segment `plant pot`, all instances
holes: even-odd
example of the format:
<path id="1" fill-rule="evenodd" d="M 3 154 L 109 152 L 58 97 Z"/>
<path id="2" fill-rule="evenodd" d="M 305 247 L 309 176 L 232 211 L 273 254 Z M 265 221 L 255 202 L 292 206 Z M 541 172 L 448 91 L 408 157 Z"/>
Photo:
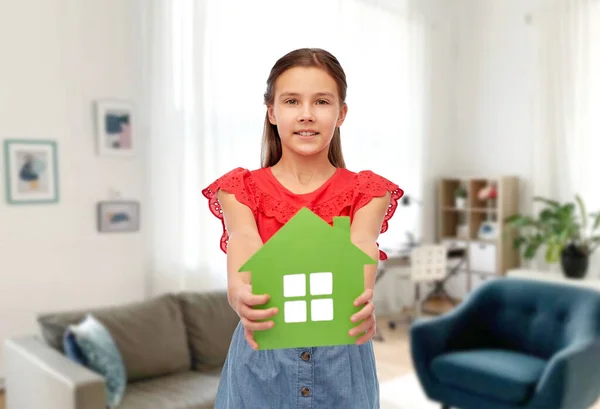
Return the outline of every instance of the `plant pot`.
<path id="1" fill-rule="evenodd" d="M 584 278 L 587 272 L 589 263 L 589 256 L 581 251 L 576 247 L 572 245 L 568 245 L 561 253 L 561 265 L 565 276 L 569 278 L 581 279 Z"/>
<path id="2" fill-rule="evenodd" d="M 466 198 L 460 197 L 456 197 L 455 200 L 455 207 L 458 209 L 464 209 L 466 206 Z"/>

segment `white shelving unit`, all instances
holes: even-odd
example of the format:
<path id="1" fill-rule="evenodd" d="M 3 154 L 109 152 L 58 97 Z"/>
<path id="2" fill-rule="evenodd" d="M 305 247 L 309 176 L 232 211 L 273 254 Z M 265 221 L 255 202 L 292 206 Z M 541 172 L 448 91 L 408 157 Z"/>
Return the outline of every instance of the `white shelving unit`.
<path id="1" fill-rule="evenodd" d="M 518 212 L 519 202 L 519 179 L 515 176 L 500 176 L 492 178 L 443 178 L 439 181 L 437 237 L 440 242 L 451 248 L 463 248 L 467 250 L 467 255 L 460 272 L 449 280 L 448 287 L 461 294 L 461 298 L 484 281 L 505 275 L 507 271 L 519 265 L 519 253 L 513 247 L 513 235 L 508 234 L 502 222 L 505 218 Z M 480 200 L 477 193 L 489 186 L 496 186 L 497 198 L 493 200 Z M 467 195 L 463 203 L 456 203 L 455 193 L 459 187 L 464 187 Z"/>

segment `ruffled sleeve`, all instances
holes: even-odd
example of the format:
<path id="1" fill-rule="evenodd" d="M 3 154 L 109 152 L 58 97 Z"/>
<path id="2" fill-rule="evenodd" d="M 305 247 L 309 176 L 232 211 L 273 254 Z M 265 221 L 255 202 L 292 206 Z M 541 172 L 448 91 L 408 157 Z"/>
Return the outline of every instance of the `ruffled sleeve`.
<path id="1" fill-rule="evenodd" d="M 253 181 L 251 172 L 243 168 L 235 168 L 217 179 L 202 191 L 203 196 L 208 199 L 208 205 L 211 212 L 214 216 L 221 220 L 222 226 L 222 235 L 220 241 L 220 247 L 223 252 L 227 253 L 228 234 L 226 230 L 222 209 L 217 196 L 218 190 L 222 189 L 230 193 L 234 194 L 237 200 L 251 209 L 255 217 L 257 213 L 256 194 L 256 189 Z"/>
<path id="2" fill-rule="evenodd" d="M 372 198 L 384 196 L 387 192 L 391 192 L 390 202 L 386 211 L 384 219 L 381 228 L 380 233 L 384 233 L 388 230 L 389 222 L 396 210 L 398 205 L 398 201 L 405 193 L 399 186 L 385 178 L 371 171 L 362 171 L 357 174 L 357 187 L 355 193 L 354 200 L 353 213 L 370 202 Z M 387 254 L 379 249 L 380 260 L 387 260 Z"/>

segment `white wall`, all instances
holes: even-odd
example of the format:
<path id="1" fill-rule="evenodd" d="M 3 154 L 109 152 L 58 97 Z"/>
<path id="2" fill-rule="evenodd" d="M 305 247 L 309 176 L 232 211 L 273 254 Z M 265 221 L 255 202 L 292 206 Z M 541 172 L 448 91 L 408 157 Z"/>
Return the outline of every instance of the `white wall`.
<path id="1" fill-rule="evenodd" d="M 532 176 L 533 124 L 532 100 L 538 58 L 533 27 L 525 20 L 528 14 L 537 12 L 543 6 L 554 0 L 458 0 L 455 23 L 457 44 L 456 76 L 453 81 L 455 100 L 454 109 L 455 129 L 447 136 L 452 140 L 442 172 L 448 175 L 485 175 L 508 174 L 521 177 L 521 205 L 523 209 L 529 209 Z"/>
<path id="2" fill-rule="evenodd" d="M 440 177 L 444 176 L 447 169 L 451 168 L 454 161 L 451 154 L 453 146 L 453 137 L 456 126 L 454 114 L 455 97 L 454 93 L 454 82 L 456 67 L 457 49 L 456 36 L 453 15 L 453 0 L 449 0 L 434 14 L 430 11 L 433 19 L 434 29 L 430 44 L 431 72 L 431 81 L 429 85 L 429 106 L 431 110 L 426 126 L 427 132 L 427 139 L 424 145 L 424 152 L 425 156 L 423 162 L 424 181 L 423 214 L 423 242 L 431 242 L 435 240 L 436 234 L 436 217 L 437 211 L 436 200 L 437 184 Z"/>
<path id="3" fill-rule="evenodd" d="M 144 230 L 135 234 L 97 234 L 96 229 L 95 206 L 98 201 L 109 199 L 109 189 L 118 189 L 126 199 L 142 199 L 144 175 L 144 154 L 128 161 L 97 157 L 95 151 L 91 101 L 103 97 L 125 99 L 138 103 L 141 94 L 140 69 L 140 15 L 136 1 L 107 0 L 97 1 L 65 0 L 19 0 L 0 4 L 0 141 L 10 138 L 52 139 L 58 142 L 60 186 L 60 201 L 57 205 L 9 206 L 3 198 L 0 202 L 0 343 L 7 337 L 36 331 L 35 314 L 48 311 L 104 305 L 142 299 L 145 293 Z M 0 157 L 0 192 L 4 193 L 4 162 Z M 2 360 L 0 356 L 0 378 L 2 374 Z"/>
<path id="4" fill-rule="evenodd" d="M 525 212 L 531 208 L 531 185 L 533 177 L 533 95 L 538 67 L 538 52 L 535 41 L 535 15 L 545 7 L 550 7 L 556 0 L 449 0 L 435 9 L 439 33 L 434 51 L 437 67 L 434 78 L 432 96 L 435 101 L 425 168 L 426 179 L 425 192 L 431 195 L 425 198 L 424 226 L 427 239 L 435 230 L 435 183 L 441 176 L 486 176 L 502 174 L 518 175 L 521 180 L 520 208 Z M 379 291 L 388 295 L 385 300 L 392 300 L 394 291 L 404 303 L 412 301 L 412 290 L 407 281 L 399 281 L 389 277 Z M 450 281 L 448 288 L 452 295 L 465 296 L 462 287 Z M 399 307 L 388 302 L 392 309 Z"/>
<path id="5" fill-rule="evenodd" d="M 539 51 L 536 46 L 535 29 L 536 15 L 554 4 L 556 0 L 455 0 L 456 9 L 453 18 L 456 55 L 453 63 L 454 77 L 450 79 L 454 100 L 451 105 L 452 127 L 447 134 L 445 161 L 440 161 L 439 172 L 447 176 L 475 176 L 514 175 L 520 177 L 520 210 L 526 212 L 531 209 L 532 197 L 534 141 L 534 94 L 539 68 Z M 464 289 L 452 282 L 448 286 L 450 294 L 464 297 Z"/>

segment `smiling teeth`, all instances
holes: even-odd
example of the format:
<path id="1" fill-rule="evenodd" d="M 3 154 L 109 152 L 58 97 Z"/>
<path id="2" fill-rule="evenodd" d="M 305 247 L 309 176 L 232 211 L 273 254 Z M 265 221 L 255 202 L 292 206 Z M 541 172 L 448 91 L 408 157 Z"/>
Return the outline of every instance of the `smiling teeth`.
<path id="1" fill-rule="evenodd" d="M 314 132 L 298 132 L 299 135 L 304 136 L 313 136 L 317 134 Z"/>

